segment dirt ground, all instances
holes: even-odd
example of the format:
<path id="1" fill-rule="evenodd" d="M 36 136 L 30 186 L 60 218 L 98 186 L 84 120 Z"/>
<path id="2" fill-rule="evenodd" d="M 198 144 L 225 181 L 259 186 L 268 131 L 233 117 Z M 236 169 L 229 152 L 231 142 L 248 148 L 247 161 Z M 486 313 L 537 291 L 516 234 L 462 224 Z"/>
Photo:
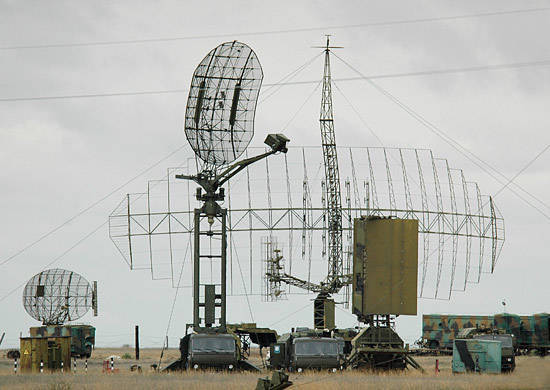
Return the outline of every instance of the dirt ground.
<path id="1" fill-rule="evenodd" d="M 77 360 L 76 372 L 66 373 L 14 374 L 12 360 L 6 359 L 4 351 L 0 351 L 0 389 L 34 389 L 57 390 L 82 389 L 106 389 L 127 390 L 150 389 L 254 389 L 258 378 L 268 376 L 267 370 L 260 374 L 244 373 L 195 372 L 172 374 L 158 373 L 150 369 L 151 364 L 159 364 L 160 349 L 142 349 L 139 361 L 134 360 L 134 351 L 128 347 L 118 349 L 96 349 L 88 363 L 88 371 L 84 372 L 84 360 Z M 550 357 L 522 356 L 518 357 L 516 370 L 510 374 L 495 375 L 477 374 L 467 374 L 453 375 L 451 371 L 451 358 L 447 356 L 433 357 L 421 356 L 416 358 L 426 372 L 411 371 L 388 373 L 380 373 L 349 371 L 334 374 L 311 372 L 289 375 L 294 384 L 290 389 L 366 389 L 370 388 L 386 389 L 550 389 Z M 106 374 L 102 372 L 103 360 L 112 355 L 120 357 L 115 359 L 116 374 Z M 165 350 L 162 367 L 179 357 L 179 351 L 175 349 Z M 250 360 L 256 364 L 261 364 L 258 353 L 254 353 Z M 132 365 L 139 365 L 142 369 L 141 373 L 129 371 Z M 435 359 L 439 359 L 440 372 L 435 374 Z"/>

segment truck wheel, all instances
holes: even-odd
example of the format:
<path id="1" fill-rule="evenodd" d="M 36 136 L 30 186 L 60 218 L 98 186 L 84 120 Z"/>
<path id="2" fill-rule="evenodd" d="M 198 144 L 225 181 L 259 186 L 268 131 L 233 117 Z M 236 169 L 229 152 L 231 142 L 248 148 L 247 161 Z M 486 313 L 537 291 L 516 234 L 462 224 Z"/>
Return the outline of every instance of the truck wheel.
<path id="1" fill-rule="evenodd" d="M 18 359 L 20 358 L 20 354 L 19 350 L 9 350 L 7 353 L 7 358 L 10 359 Z"/>

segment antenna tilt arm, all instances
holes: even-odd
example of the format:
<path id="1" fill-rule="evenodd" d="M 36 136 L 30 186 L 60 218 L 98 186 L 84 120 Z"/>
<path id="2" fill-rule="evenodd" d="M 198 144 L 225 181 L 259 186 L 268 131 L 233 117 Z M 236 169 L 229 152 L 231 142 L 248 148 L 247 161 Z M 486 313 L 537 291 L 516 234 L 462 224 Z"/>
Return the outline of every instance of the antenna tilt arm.
<path id="1" fill-rule="evenodd" d="M 218 187 L 221 186 L 232 177 L 249 165 L 270 155 L 280 152 L 286 153 L 288 149 L 286 145 L 289 140 L 287 137 L 282 134 L 269 134 L 264 141 L 265 144 L 271 147 L 271 150 L 257 156 L 242 160 L 233 164 L 216 176 L 215 180 L 217 183 Z"/>
<path id="2" fill-rule="evenodd" d="M 268 272 L 266 275 L 271 281 L 276 282 L 282 282 L 308 291 L 320 293 L 320 292 L 329 293 L 333 293 L 333 286 L 329 285 L 322 282 L 319 284 L 306 281 L 285 273 L 281 275 L 272 274 Z M 339 279 L 340 286 L 352 285 L 352 274 L 346 274 L 341 276 L 340 281 Z"/>
<path id="3" fill-rule="evenodd" d="M 251 164 L 278 152 L 286 153 L 288 149 L 286 145 L 290 140 L 282 134 L 269 134 L 264 141 L 265 144 L 271 147 L 271 150 L 262 154 L 236 162 L 228 167 L 213 178 L 209 175 L 201 172 L 194 176 L 184 175 L 176 175 L 176 179 L 182 179 L 193 180 L 203 188 L 209 194 L 214 194 L 225 182 Z M 220 194 L 221 198 L 216 200 L 222 200 L 224 195 Z"/>
<path id="4" fill-rule="evenodd" d="M 290 285 L 309 291 L 315 292 L 319 292 L 324 291 L 326 287 L 321 284 L 318 284 L 306 281 L 285 273 L 281 275 L 278 275 L 270 273 L 266 273 L 266 275 L 271 281 L 276 282 L 283 282 Z"/>
<path id="5" fill-rule="evenodd" d="M 218 187 L 222 186 L 226 182 L 242 170 L 251 164 L 278 152 L 275 150 L 271 150 L 271 151 L 243 160 L 237 162 L 233 164 L 216 176 L 215 180 Z"/>

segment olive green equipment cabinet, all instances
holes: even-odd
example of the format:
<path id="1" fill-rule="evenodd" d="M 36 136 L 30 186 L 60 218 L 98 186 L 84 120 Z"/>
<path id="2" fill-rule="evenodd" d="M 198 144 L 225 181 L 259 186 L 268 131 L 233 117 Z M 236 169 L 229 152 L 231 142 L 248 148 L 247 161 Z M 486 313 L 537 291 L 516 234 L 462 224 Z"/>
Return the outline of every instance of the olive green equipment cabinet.
<path id="1" fill-rule="evenodd" d="M 347 358 L 346 366 L 356 369 L 404 369 L 409 366 L 422 371 L 419 364 L 413 359 L 403 341 L 395 331 L 395 315 L 417 315 L 418 233 L 418 220 L 411 220 L 370 216 L 354 220 L 354 240 L 352 274 L 352 311 L 359 321 L 367 324 L 351 341 L 352 350 Z"/>
<path id="2" fill-rule="evenodd" d="M 71 336 L 61 336 L 59 337 L 22 337 L 20 340 L 20 353 L 21 351 L 20 364 L 21 372 L 28 373 L 39 373 L 42 366 L 44 371 L 54 371 L 61 370 L 63 366 L 70 371 L 71 355 Z"/>
<path id="3" fill-rule="evenodd" d="M 418 220 L 412 220 L 369 217 L 354 220 L 354 240 L 352 284 L 353 288 L 352 301 L 352 311 L 360 321 L 368 322 L 368 316 L 379 314 L 402 315 L 417 315 L 418 234 Z"/>

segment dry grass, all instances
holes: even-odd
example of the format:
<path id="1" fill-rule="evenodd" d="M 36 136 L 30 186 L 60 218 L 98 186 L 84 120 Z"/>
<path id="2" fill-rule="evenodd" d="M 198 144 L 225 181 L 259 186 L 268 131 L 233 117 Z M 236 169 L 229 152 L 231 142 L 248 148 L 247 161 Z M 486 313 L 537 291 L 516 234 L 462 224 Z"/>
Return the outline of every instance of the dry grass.
<path id="1" fill-rule="evenodd" d="M 178 374 L 160 374 L 149 371 L 150 364 L 158 362 L 160 351 L 156 349 L 146 349 L 141 351 L 141 360 L 123 359 L 115 361 L 120 373 L 114 374 L 101 374 L 102 360 L 111 355 L 133 354 L 132 349 L 97 349 L 89 363 L 89 370 L 86 375 L 83 371 L 83 363 L 79 361 L 77 374 L 13 374 L 13 362 L 4 358 L 4 353 L 0 352 L 0 389 L 33 389 L 56 390 L 83 389 L 114 389 L 119 390 L 160 389 L 253 389 L 260 374 L 238 373 L 233 374 L 210 372 L 194 372 Z M 292 374 L 291 379 L 295 385 L 290 389 L 362 389 L 366 388 L 391 389 L 540 389 L 550 388 L 550 358 L 526 357 L 517 357 L 517 369 L 513 374 L 499 375 L 452 375 L 450 365 L 450 357 L 439 357 L 441 373 L 434 374 L 435 357 L 418 357 L 418 361 L 427 370 L 424 374 L 414 371 L 395 373 L 346 372 L 335 374 L 309 372 L 300 374 Z M 164 362 L 173 361 L 178 355 L 178 350 L 168 350 L 165 354 Z M 143 368 L 143 373 L 130 372 L 129 367 L 133 364 L 140 364 Z M 267 371 L 260 376 L 268 376 Z"/>

